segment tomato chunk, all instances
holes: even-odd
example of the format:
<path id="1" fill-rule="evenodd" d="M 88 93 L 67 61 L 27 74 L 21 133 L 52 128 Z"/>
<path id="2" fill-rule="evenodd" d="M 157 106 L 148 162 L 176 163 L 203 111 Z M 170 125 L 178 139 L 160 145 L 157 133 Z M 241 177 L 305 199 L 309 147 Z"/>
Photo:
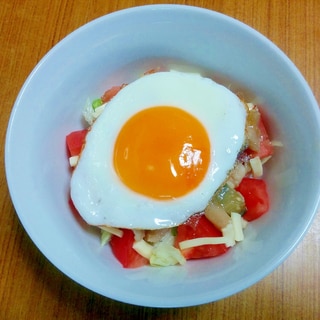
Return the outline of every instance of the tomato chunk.
<path id="1" fill-rule="evenodd" d="M 258 125 L 260 132 L 260 147 L 258 152 L 255 152 L 250 150 L 249 153 L 252 158 L 259 156 L 261 159 L 271 155 L 273 154 L 274 149 L 269 137 L 264 123 L 262 119 L 262 117 L 260 117 L 260 120 Z"/>
<path id="2" fill-rule="evenodd" d="M 86 129 L 82 130 L 72 132 L 66 136 L 66 142 L 69 154 L 71 155 L 69 156 L 75 156 L 79 155 L 85 142 L 85 140 L 88 130 Z"/>
<path id="3" fill-rule="evenodd" d="M 260 144 L 259 157 L 262 158 L 269 156 L 273 154 L 273 149 L 274 149 L 269 137 L 265 126 L 260 116 L 259 126 L 261 137 Z"/>
<path id="4" fill-rule="evenodd" d="M 195 214 L 189 218 L 186 222 L 178 226 L 177 231 L 177 235 L 175 241 L 175 245 L 178 249 L 181 241 L 193 239 L 203 237 L 221 237 L 222 235 L 221 231 L 216 228 L 203 214 Z M 229 249 L 223 244 L 216 245 L 207 245 L 199 246 L 182 250 L 182 254 L 187 260 L 192 259 L 204 258 L 217 256 L 224 253 Z"/>
<path id="5" fill-rule="evenodd" d="M 265 181 L 260 179 L 247 178 L 244 178 L 236 189 L 238 191 L 244 196 L 245 202 L 247 210 L 243 216 L 244 220 L 250 221 L 254 220 L 258 218 L 269 210 L 269 198 Z"/>
<path id="6" fill-rule="evenodd" d="M 149 264 L 149 261 L 136 252 L 132 247 L 134 242 L 134 234 L 132 230 L 128 229 L 123 229 L 123 235 L 124 236 L 120 237 L 113 235 L 110 240 L 110 244 L 112 251 L 114 255 L 124 268 L 135 268 L 143 266 Z"/>
<path id="7" fill-rule="evenodd" d="M 111 88 L 104 92 L 103 96 L 101 98 L 102 102 L 105 103 L 111 100 L 125 85 L 124 83 L 123 85 L 115 86 L 111 87 Z"/>

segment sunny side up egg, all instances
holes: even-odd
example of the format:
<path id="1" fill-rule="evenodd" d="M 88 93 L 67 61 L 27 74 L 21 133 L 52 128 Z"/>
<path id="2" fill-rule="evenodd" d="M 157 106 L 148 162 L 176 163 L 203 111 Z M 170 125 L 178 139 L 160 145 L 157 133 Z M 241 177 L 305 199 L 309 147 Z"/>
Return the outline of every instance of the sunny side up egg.
<path id="1" fill-rule="evenodd" d="M 239 98 L 229 90 L 213 81 L 197 74 L 169 71 L 146 75 L 126 86 L 109 102 L 87 135 L 85 145 L 71 179 L 71 197 L 76 208 L 87 223 L 91 225 L 105 225 L 124 228 L 149 230 L 176 226 L 184 222 L 193 214 L 204 210 L 217 188 L 224 182 L 233 166 L 245 140 L 246 108 Z"/>

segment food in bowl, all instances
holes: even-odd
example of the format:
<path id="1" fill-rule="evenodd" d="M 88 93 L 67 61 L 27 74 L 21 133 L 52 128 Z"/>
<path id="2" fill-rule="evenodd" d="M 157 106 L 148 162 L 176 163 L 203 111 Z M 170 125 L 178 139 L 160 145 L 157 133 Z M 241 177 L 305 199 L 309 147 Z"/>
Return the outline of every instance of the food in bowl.
<path id="1" fill-rule="evenodd" d="M 214 257 L 222 254 L 244 238 L 243 230 L 248 221 L 256 219 L 268 211 L 269 203 L 266 183 L 262 180 L 264 163 L 272 157 L 274 144 L 270 141 L 258 107 L 243 101 L 230 90 L 209 78 L 193 73 L 152 69 L 131 83 L 112 87 L 100 98 L 86 104 L 84 115 L 89 127 L 72 133 L 67 136 L 70 164 L 73 168 L 70 192 L 73 205 L 88 224 L 101 228 L 103 243 L 109 242 L 114 254 L 124 267 L 133 268 L 149 264 L 153 266 L 167 266 L 184 263 L 190 259 Z"/>

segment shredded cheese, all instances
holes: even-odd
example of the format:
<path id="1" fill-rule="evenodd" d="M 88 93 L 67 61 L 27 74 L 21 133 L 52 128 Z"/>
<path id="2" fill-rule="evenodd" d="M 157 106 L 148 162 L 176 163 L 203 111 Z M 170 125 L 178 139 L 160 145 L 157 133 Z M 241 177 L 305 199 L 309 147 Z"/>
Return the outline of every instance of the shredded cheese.
<path id="1" fill-rule="evenodd" d="M 223 235 L 227 240 L 225 244 L 227 247 L 231 247 L 235 245 L 236 244 L 234 234 L 234 229 L 232 219 L 229 224 L 226 227 L 222 229 L 222 233 Z"/>
<path id="2" fill-rule="evenodd" d="M 241 217 L 241 223 L 242 229 L 245 229 L 247 227 L 248 223 L 246 220 Z"/>
<path id="3" fill-rule="evenodd" d="M 123 236 L 123 232 L 122 230 L 117 228 L 104 225 L 100 225 L 99 228 L 110 233 L 111 234 L 115 235 L 119 237 L 122 237 Z"/>
<path id="4" fill-rule="evenodd" d="M 272 140 L 271 142 L 272 146 L 277 147 L 283 147 L 283 143 L 281 141 L 277 140 Z"/>
<path id="5" fill-rule="evenodd" d="M 262 163 L 260 157 L 256 156 L 258 157 L 253 158 L 249 160 L 251 168 L 252 168 L 253 175 L 255 178 L 260 177 L 263 175 L 263 168 Z"/>
<path id="6" fill-rule="evenodd" d="M 272 158 L 272 156 L 268 156 L 261 159 L 262 166 L 263 165 Z"/>
<path id="7" fill-rule="evenodd" d="M 180 249 L 182 250 L 194 247 L 205 245 L 225 244 L 227 241 L 227 239 L 226 238 L 222 236 L 223 237 L 202 237 L 188 240 L 182 241 L 179 244 Z"/>
<path id="8" fill-rule="evenodd" d="M 235 241 L 243 241 L 244 239 L 244 237 L 242 225 L 242 219 L 240 214 L 238 213 L 232 212 L 231 215 L 232 222 L 234 233 L 234 237 Z"/>
<path id="9" fill-rule="evenodd" d="M 140 255 L 149 260 L 152 254 L 153 248 L 153 246 L 146 242 L 146 241 L 142 239 L 138 241 L 135 241 L 133 245 L 133 249 L 139 253 Z"/>
<path id="10" fill-rule="evenodd" d="M 101 235 L 100 242 L 101 246 L 102 246 L 106 245 L 109 241 L 111 237 L 111 233 L 108 232 L 102 229 L 101 230 Z"/>

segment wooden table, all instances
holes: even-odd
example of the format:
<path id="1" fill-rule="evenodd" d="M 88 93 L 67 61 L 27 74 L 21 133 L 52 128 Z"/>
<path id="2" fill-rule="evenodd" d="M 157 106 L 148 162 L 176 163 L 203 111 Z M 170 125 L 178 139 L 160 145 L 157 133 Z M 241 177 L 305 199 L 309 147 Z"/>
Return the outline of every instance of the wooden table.
<path id="1" fill-rule="evenodd" d="M 217 302 L 195 307 L 172 309 L 146 308 L 119 303 L 100 296 L 76 284 L 52 266 L 34 245 L 25 232 L 19 221 L 12 205 L 6 184 L 3 159 L 6 128 L 12 106 L 19 91 L 26 78 L 36 64 L 48 50 L 69 33 L 90 20 L 113 11 L 138 5 L 157 3 L 153 1 L 127 0 L 77 0 L 46 1 L 42 0 L 0 0 L 0 53 L 1 149 L 1 169 L 0 201 L 2 211 L 0 217 L 0 319 L 193 319 L 320 319 L 320 219 L 318 214 L 311 228 L 302 242 L 291 256 L 276 270 L 262 281 L 241 293 Z M 240 20 L 255 28 L 274 42 L 289 56 L 301 71 L 310 85 L 319 103 L 320 100 L 320 0 L 205 0 L 183 1 L 170 1 L 170 2 L 205 7 L 224 13 Z"/>

